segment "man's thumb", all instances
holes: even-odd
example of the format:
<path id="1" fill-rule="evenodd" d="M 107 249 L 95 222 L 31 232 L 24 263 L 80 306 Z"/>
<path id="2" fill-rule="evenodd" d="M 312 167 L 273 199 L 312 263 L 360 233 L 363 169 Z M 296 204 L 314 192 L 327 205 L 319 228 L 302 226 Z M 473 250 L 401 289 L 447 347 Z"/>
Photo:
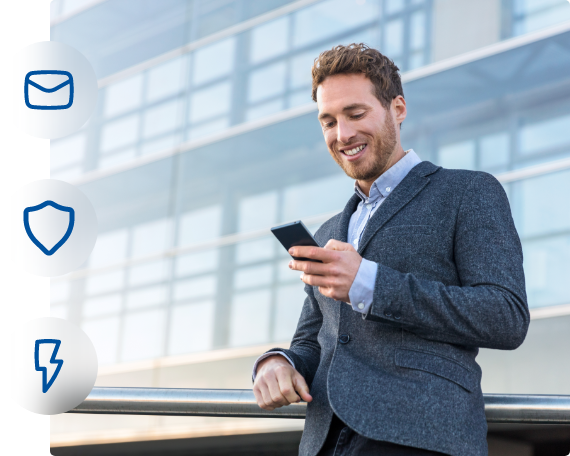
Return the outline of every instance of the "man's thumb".
<path id="1" fill-rule="evenodd" d="M 295 375 L 293 382 L 294 380 L 295 389 L 303 401 L 310 402 L 312 401 L 312 397 L 309 393 L 309 389 L 305 380 L 300 374 Z"/>
<path id="2" fill-rule="evenodd" d="M 355 251 L 354 247 L 351 244 L 340 241 L 334 239 L 330 239 L 327 243 L 324 248 L 325 249 L 329 250 L 346 251 Z"/>

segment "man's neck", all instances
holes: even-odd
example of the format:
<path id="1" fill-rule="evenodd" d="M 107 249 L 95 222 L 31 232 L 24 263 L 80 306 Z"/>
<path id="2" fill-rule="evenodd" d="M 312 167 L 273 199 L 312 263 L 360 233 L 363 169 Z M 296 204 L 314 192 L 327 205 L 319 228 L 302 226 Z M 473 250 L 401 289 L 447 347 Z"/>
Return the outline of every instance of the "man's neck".
<path id="1" fill-rule="evenodd" d="M 403 158 L 406 154 L 402 147 L 399 144 L 397 149 L 391 156 L 384 170 L 379 174 L 375 177 L 371 179 L 366 181 L 358 180 L 357 183 L 361 191 L 368 197 L 370 192 L 371 187 L 376 180 L 389 169 L 396 164 L 399 160 Z"/>

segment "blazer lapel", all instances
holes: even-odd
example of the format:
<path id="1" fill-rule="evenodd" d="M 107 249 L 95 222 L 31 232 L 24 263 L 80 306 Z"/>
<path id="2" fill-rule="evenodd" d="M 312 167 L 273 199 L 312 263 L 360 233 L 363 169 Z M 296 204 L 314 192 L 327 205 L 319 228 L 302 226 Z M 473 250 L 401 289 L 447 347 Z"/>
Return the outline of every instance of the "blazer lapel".
<path id="1" fill-rule="evenodd" d="M 426 187 L 430 180 L 427 176 L 440 168 L 429 162 L 422 162 L 415 166 L 386 199 L 369 220 L 362 235 L 358 250 L 361 255 L 370 241 L 379 229 Z"/>
<path id="2" fill-rule="evenodd" d="M 348 230 L 351 217 L 354 212 L 355 212 L 360 201 L 360 197 L 355 193 L 354 193 L 347 203 L 337 223 L 335 232 L 334 239 L 344 242 L 347 242 L 348 238 Z"/>

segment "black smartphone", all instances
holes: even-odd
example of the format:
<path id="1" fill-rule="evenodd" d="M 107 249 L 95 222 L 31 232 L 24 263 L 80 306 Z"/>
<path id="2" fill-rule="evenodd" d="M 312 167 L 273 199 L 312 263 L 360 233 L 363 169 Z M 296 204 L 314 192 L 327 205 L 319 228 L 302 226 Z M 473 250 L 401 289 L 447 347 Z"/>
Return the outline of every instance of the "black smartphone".
<path id="1" fill-rule="evenodd" d="M 310 232 L 303 223 L 302 221 L 296 221 L 291 223 L 286 224 L 271 228 L 272 232 L 284 247 L 287 251 L 294 246 L 313 246 L 320 247 L 319 245 Z M 299 257 L 293 257 L 295 260 L 321 262 L 323 261 Z"/>

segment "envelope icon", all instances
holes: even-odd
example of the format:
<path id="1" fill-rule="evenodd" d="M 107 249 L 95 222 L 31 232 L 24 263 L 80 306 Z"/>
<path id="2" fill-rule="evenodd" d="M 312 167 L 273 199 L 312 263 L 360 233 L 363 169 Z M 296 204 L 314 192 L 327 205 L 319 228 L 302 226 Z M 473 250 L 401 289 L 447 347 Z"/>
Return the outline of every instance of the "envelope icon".
<path id="1" fill-rule="evenodd" d="M 74 97 L 74 84 L 72 74 L 66 71 L 46 70 L 40 71 L 31 71 L 26 74 L 24 87 L 25 103 L 28 108 L 39 110 L 61 110 L 70 108 L 72 106 Z"/>

